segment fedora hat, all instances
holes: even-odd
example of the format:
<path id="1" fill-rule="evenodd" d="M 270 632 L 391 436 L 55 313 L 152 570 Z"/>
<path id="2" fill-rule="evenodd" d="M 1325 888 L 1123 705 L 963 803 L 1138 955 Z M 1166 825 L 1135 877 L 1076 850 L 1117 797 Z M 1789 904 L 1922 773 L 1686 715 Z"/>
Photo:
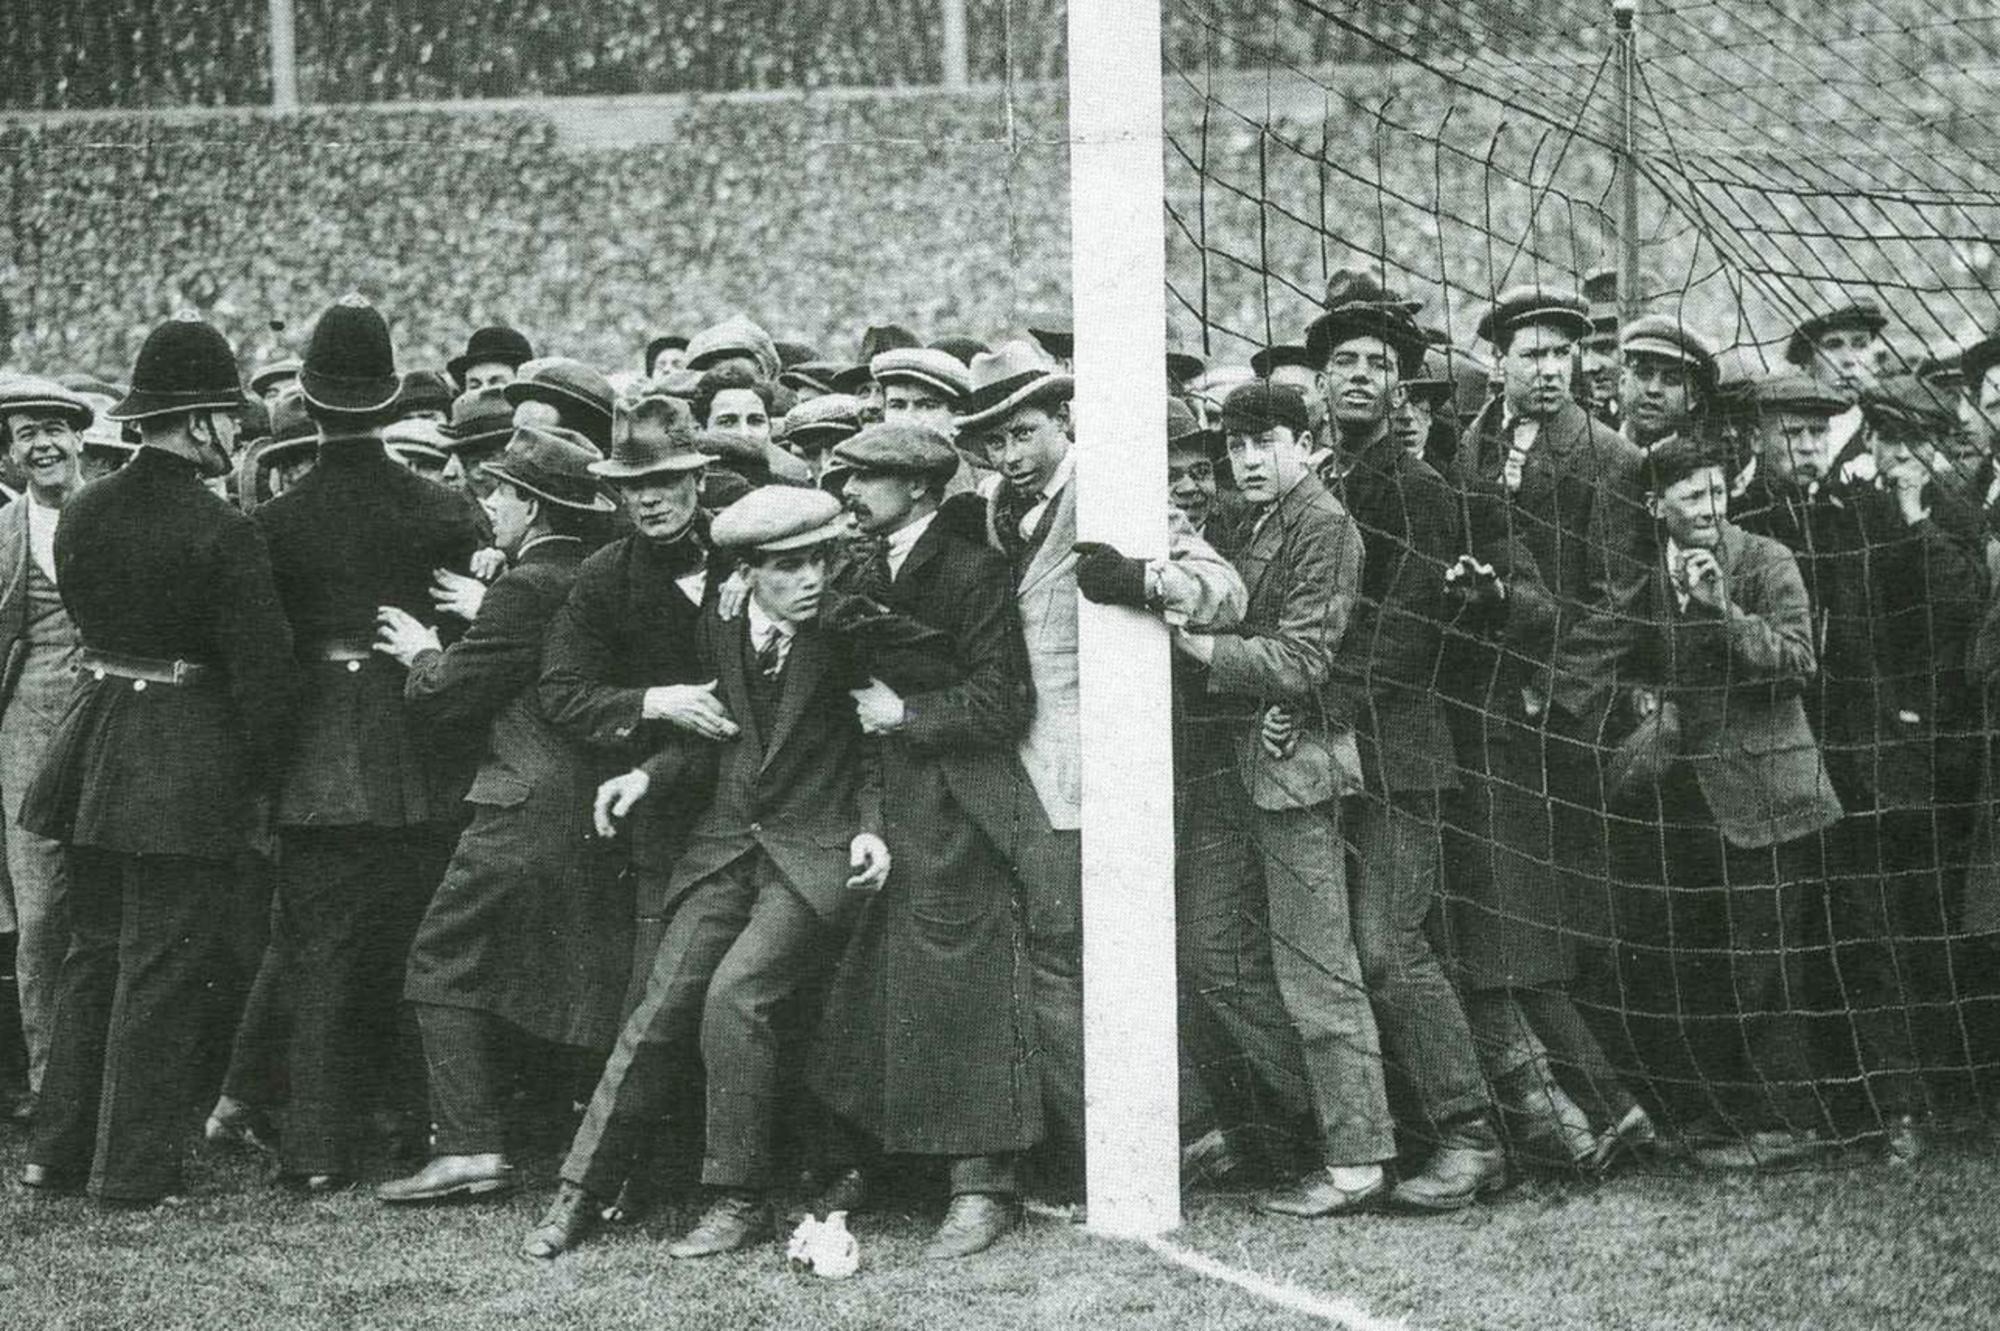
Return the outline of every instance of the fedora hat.
<path id="1" fill-rule="evenodd" d="M 472 333 L 463 352 L 447 361 L 446 371 L 455 386 L 463 387 L 466 374 L 472 366 L 485 363 L 505 364 L 516 368 L 534 358 L 533 346 L 526 336 L 509 326 L 493 325 L 479 328 Z"/>
<path id="2" fill-rule="evenodd" d="M 1071 360 L 1074 355 L 1074 335 L 1071 320 L 1066 317 L 1050 317 L 1036 319 L 1028 328 L 1029 335 L 1049 356 L 1057 360 Z"/>
<path id="3" fill-rule="evenodd" d="M 973 430 L 994 424 L 1019 407 L 1031 403 L 1068 400 L 1075 386 L 1071 375 L 1055 370 L 1037 350 L 1024 341 L 1012 341 L 989 353 L 975 357 L 970 369 L 970 387 L 959 407 L 956 423 L 960 430 Z"/>
<path id="4" fill-rule="evenodd" d="M 610 456 L 590 464 L 589 473 L 603 480 L 622 481 L 657 474 L 699 471 L 712 459 L 697 449 L 692 413 L 682 399 L 655 393 L 628 404 L 620 402 L 613 420 Z"/>
<path id="5" fill-rule="evenodd" d="M 395 369 L 393 346 L 388 326 L 380 311 L 361 295 L 351 292 L 322 312 L 313 329 L 298 381 L 309 403 L 324 410 L 354 414 L 367 414 L 389 409 L 401 391 L 402 381 Z"/>
<path id="6" fill-rule="evenodd" d="M 519 366 L 517 378 L 503 387 L 507 402 L 517 406 L 526 401 L 542 401 L 568 415 L 579 413 L 574 419 L 582 426 L 595 426 L 600 433 L 611 426 L 616 395 L 608 379 L 596 369 L 580 361 L 562 357 L 547 357 L 526 361 Z M 590 438 L 593 432 L 587 428 L 579 431 Z"/>
<path id="7" fill-rule="evenodd" d="M 399 414 L 409 414 L 421 411 L 436 411 L 447 415 L 457 394 L 452 383 L 443 372 L 433 369 L 418 369 L 405 372 L 402 376 L 401 388 L 393 407 Z"/>
<path id="8" fill-rule="evenodd" d="M 449 451 L 477 451 L 484 447 L 502 447 L 511 436 L 513 429 L 513 407 L 500 387 L 489 387 L 459 395 L 452 403 L 451 418 L 441 429 Z"/>
<path id="9" fill-rule="evenodd" d="M 593 467 L 600 460 L 594 447 L 582 436 L 566 429 L 524 426 L 515 429 L 502 453 L 480 465 L 482 472 L 536 497 L 573 510 L 592 512 L 612 512 L 616 505 L 599 489 Z"/>
<path id="10" fill-rule="evenodd" d="M 228 340 L 216 328 L 192 315 L 183 315 L 155 327 L 142 345 L 135 363 L 130 391 L 106 415 L 111 420 L 132 421 L 181 412 L 205 410 L 224 411 L 239 409 L 244 402 L 236 359 Z"/>
<path id="11" fill-rule="evenodd" d="M 899 349 L 921 347 L 922 342 L 913 331 L 899 324 L 890 324 L 871 326 L 865 330 L 860 343 L 859 360 L 865 365 L 884 352 Z"/>
<path id="12" fill-rule="evenodd" d="M 1187 402 L 1178 397 L 1168 397 L 1166 413 L 1166 434 L 1169 451 L 1177 445 L 1196 447 L 1212 459 L 1220 459 L 1226 452 L 1226 439 L 1221 431 L 1206 427 Z"/>
<path id="13" fill-rule="evenodd" d="M 934 339 L 930 344 L 930 349 L 946 352 L 968 368 L 974 356 L 991 350 L 989 344 L 977 338 L 965 335 L 945 335 Z"/>

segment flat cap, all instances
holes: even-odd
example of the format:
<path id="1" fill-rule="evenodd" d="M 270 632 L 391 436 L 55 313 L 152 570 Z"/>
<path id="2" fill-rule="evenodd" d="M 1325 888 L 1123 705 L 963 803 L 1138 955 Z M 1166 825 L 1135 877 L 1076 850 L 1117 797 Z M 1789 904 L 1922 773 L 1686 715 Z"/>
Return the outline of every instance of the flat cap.
<path id="1" fill-rule="evenodd" d="M 1706 389 L 1712 391 L 1718 375 L 1715 346 L 1707 337 L 1667 314 L 1648 314 L 1635 319 L 1623 326 L 1619 334 L 1619 347 L 1622 354 L 1652 356 L 1681 362 L 1693 366 Z"/>
<path id="2" fill-rule="evenodd" d="M 813 546 L 845 536 L 849 529 L 842 503 L 822 489 L 774 484 L 752 489 L 716 514 L 710 526 L 711 541 L 720 548 L 751 549 L 773 553 Z"/>
<path id="3" fill-rule="evenodd" d="M 267 388 L 283 380 L 296 380 L 302 368 L 302 362 L 296 358 L 283 358 L 258 367 L 249 378 L 248 385 L 251 392 L 261 395 Z"/>
<path id="4" fill-rule="evenodd" d="M 1785 358 L 1788 363 L 1800 366 L 1810 365 L 1817 340 L 1827 333 L 1851 329 L 1879 334 L 1887 325 L 1887 316 L 1873 300 L 1862 299 L 1809 316 L 1794 328 L 1787 342 Z"/>
<path id="5" fill-rule="evenodd" d="M 1708 467 L 1721 467 L 1727 473 L 1731 466 L 1731 458 L 1727 450 L 1703 431 L 1669 434 L 1648 447 L 1642 463 L 1642 472 L 1647 489 L 1658 493 Z"/>
<path id="6" fill-rule="evenodd" d="M 797 404 L 784 418 L 785 438 L 816 447 L 828 447 L 857 433 L 861 428 L 859 400 L 847 394 L 826 393 Z"/>
<path id="7" fill-rule="evenodd" d="M 1479 338 L 1497 347 L 1506 343 L 1519 328 L 1535 323 L 1549 323 L 1579 338 L 1590 335 L 1594 328 L 1586 301 L 1576 292 L 1563 288 L 1525 285 L 1510 288 L 1502 292 L 1492 307 L 1481 316 L 1475 330 Z"/>
<path id="8" fill-rule="evenodd" d="M 72 429 L 81 432 L 92 424 L 96 414 L 88 399 L 52 380 L 34 375 L 0 372 L 0 416 L 12 413 L 56 414 L 69 423 Z"/>
<path id="9" fill-rule="evenodd" d="M 971 368 L 948 352 L 919 347 L 889 349 L 876 355 L 869 362 L 869 376 L 879 383 L 902 382 L 914 383 L 938 393 L 949 405 L 957 403 L 971 388 Z"/>
<path id="10" fill-rule="evenodd" d="M 1956 403 L 1951 395 L 1941 392 L 1913 376 L 1905 374 L 1886 378 L 1862 391 L 1859 402 L 1865 420 L 1871 428 L 1895 438 L 1934 438 L 1953 433 L 1957 427 Z"/>
<path id="11" fill-rule="evenodd" d="M 871 425 L 834 448 L 833 457 L 856 472 L 883 472 L 939 479 L 949 478 L 959 467 L 959 456 L 943 434 L 927 426 L 916 424 L 884 424 Z"/>
<path id="12" fill-rule="evenodd" d="M 773 378 L 783 368 L 773 341 L 764 329 L 746 316 L 738 313 L 695 333 L 686 347 L 686 367 L 695 370 L 703 370 L 721 360 L 738 356 L 747 356 L 756 361 L 760 377 Z"/>
<path id="13" fill-rule="evenodd" d="M 1285 426 L 1295 434 L 1303 434 L 1309 427 L 1308 411 L 1302 395 L 1289 386 L 1258 380 L 1243 384 L 1232 390 L 1222 404 L 1221 429 L 1226 434 L 1260 434 L 1276 426 Z"/>
<path id="14" fill-rule="evenodd" d="M 1789 411 L 1804 415 L 1835 416 L 1847 410 L 1853 404 L 1811 376 L 1795 373 L 1762 376 L 1752 381 L 1755 404 L 1761 409 Z"/>

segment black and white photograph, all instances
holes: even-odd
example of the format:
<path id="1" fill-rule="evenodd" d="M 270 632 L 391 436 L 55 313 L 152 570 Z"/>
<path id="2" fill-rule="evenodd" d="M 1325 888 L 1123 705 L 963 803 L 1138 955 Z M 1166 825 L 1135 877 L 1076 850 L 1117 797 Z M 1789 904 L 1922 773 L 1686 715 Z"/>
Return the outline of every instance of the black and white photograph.
<path id="1" fill-rule="evenodd" d="M 1923 1331 L 2000 1326 L 2000 92 L 2000 7 L 1959 0 L 5 0 L 0 32 L 0 1317 L 8 1331 L 653 1331 L 1279 1331 Z"/>

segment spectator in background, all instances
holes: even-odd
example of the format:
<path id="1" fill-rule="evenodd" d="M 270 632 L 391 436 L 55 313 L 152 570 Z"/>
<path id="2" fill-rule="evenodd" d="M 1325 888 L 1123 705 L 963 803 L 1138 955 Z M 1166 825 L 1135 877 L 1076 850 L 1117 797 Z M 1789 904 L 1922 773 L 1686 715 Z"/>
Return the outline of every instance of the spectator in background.
<path id="1" fill-rule="evenodd" d="M 735 315 L 701 330 L 689 340 L 682 363 L 686 369 L 699 372 L 732 368 L 739 369 L 762 381 L 775 381 L 783 367 L 771 337 L 760 325 L 742 315 Z"/>
<path id="2" fill-rule="evenodd" d="M 491 325 L 474 330 L 464 350 L 446 362 L 446 373 L 460 393 L 492 388 L 503 388 L 517 377 L 521 366 L 536 358 L 532 345 L 522 333 L 504 325 Z"/>
<path id="3" fill-rule="evenodd" d="M 483 464 L 498 456 L 512 437 L 514 408 L 508 401 L 502 388 L 490 387 L 466 391 L 453 401 L 450 421 L 442 429 L 442 446 L 449 456 L 442 478 L 465 491 L 472 498 L 479 499 L 485 486 L 480 470 Z"/>
<path id="4" fill-rule="evenodd" d="M 830 451 L 860 431 L 859 401 L 845 394 L 823 394 L 798 403 L 785 419 L 784 445 L 808 466 L 815 482 L 821 478 Z"/>
<path id="5" fill-rule="evenodd" d="M 458 392 L 444 373 L 436 370 L 411 370 L 401 374 L 402 386 L 393 408 L 399 421 L 421 421 L 443 423 L 449 420 L 451 405 Z"/>
<path id="6" fill-rule="evenodd" d="M 1251 357 L 1251 369 L 1257 377 L 1294 389 L 1307 404 L 1309 423 L 1309 451 L 1316 454 L 1327 446 L 1325 406 L 1317 390 L 1317 368 L 1313 366 L 1307 348 L 1301 344 L 1278 344 L 1261 349 Z"/>
<path id="7" fill-rule="evenodd" d="M 1581 293 L 1588 306 L 1589 330 L 1578 339 L 1578 370 L 1583 392 L 1582 405 L 1594 418 L 1615 429 L 1622 427 L 1620 343 L 1621 309 L 1618 290 L 1619 276 L 1617 269 L 1599 269 L 1586 276 Z"/>
<path id="8" fill-rule="evenodd" d="M 301 364 L 296 358 L 284 358 L 258 367 L 251 376 L 249 382 L 250 392 L 263 400 L 268 408 L 284 390 L 296 384 Z"/>
<path id="9" fill-rule="evenodd" d="M 739 364 L 727 363 L 703 372 L 691 404 L 696 425 L 704 432 L 704 446 L 728 459 L 736 459 L 736 466 L 745 470 L 745 479 L 754 485 L 771 476 L 789 483 L 805 483 L 813 479 L 807 465 L 773 441 L 773 421 L 777 414 L 778 392 L 769 381 L 756 377 Z M 731 494 L 725 499 L 708 501 L 708 507 L 719 509 L 738 496 Z"/>
<path id="10" fill-rule="evenodd" d="M 652 338 L 646 346 L 643 367 L 646 377 L 657 380 L 673 370 L 680 368 L 685 361 L 690 341 L 685 335 L 667 334 Z"/>
<path id="11" fill-rule="evenodd" d="M 1861 300 L 1811 316 L 1797 325 L 1787 339 L 1784 359 L 1854 405 L 1833 420 L 1829 428 L 1830 471 L 1838 472 L 1865 448 L 1862 413 L 1857 402 L 1861 393 L 1875 383 L 1882 331 L 1887 327 L 1887 317 L 1873 301 Z"/>
<path id="12" fill-rule="evenodd" d="M 570 358 L 550 357 L 522 362 L 515 377 L 503 384 L 505 399 L 516 407 L 516 423 L 560 427 L 580 434 L 602 453 L 610 448 L 614 405 L 618 397 L 606 377 L 595 368 Z"/>
<path id="13" fill-rule="evenodd" d="M 1641 449 L 1646 449 L 1668 437 L 1685 431 L 1714 393 L 1718 382 L 1714 347 L 1705 336 L 1668 315 L 1656 314 L 1639 317 L 1624 326 L 1619 337 L 1619 395 L 1622 434 Z"/>

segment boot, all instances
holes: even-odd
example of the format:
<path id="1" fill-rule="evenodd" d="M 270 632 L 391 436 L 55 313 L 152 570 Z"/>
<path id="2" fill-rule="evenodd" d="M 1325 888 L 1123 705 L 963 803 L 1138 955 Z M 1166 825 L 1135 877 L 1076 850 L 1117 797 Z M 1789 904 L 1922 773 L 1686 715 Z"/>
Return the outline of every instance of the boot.
<path id="1" fill-rule="evenodd" d="M 1566 1170 L 1587 1167 L 1598 1144 L 1588 1118 L 1560 1086 L 1554 1083 L 1539 1060 L 1522 1065 L 1496 1079 L 1493 1084 L 1496 1101 L 1514 1147 L 1525 1163 Z"/>
<path id="2" fill-rule="evenodd" d="M 1500 1192 L 1508 1185 L 1506 1154 L 1489 1119 L 1483 1115 L 1447 1129 L 1423 1172 L 1398 1184 L 1391 1194 L 1391 1204 L 1401 1211 L 1421 1213 L 1437 1213 L 1464 1209 L 1480 1197 Z"/>

